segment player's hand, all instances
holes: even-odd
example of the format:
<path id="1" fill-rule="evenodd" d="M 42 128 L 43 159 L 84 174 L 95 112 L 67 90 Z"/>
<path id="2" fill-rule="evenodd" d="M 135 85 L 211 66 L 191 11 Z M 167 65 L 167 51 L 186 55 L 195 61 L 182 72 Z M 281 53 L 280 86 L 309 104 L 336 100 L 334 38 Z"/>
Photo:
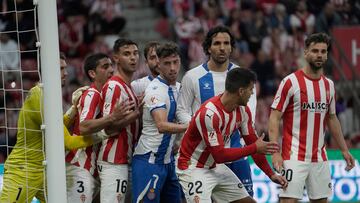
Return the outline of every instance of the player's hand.
<path id="1" fill-rule="evenodd" d="M 354 169 L 355 163 L 355 161 L 353 157 L 349 152 L 350 151 L 347 151 L 342 153 L 344 160 L 345 158 L 346 164 L 347 164 L 345 169 L 346 171 L 350 171 L 353 167 Z"/>
<path id="2" fill-rule="evenodd" d="M 283 170 L 284 166 L 283 168 L 283 160 L 281 155 L 278 151 L 276 154 L 275 152 L 272 156 L 272 164 L 276 172 L 277 171 L 279 173 Z"/>
<path id="3" fill-rule="evenodd" d="M 110 114 L 112 122 L 114 123 L 115 122 L 122 119 L 130 113 L 135 107 L 135 103 L 133 101 L 131 102 L 124 101 L 120 102 L 117 101 L 111 114 Z"/>
<path id="4" fill-rule="evenodd" d="M 282 189 L 286 189 L 288 185 L 288 181 L 285 178 L 285 177 L 275 174 L 273 174 L 270 178 L 273 182 L 278 184 L 282 186 L 281 187 Z"/>
<path id="5" fill-rule="evenodd" d="M 91 135 L 94 144 L 100 143 L 100 142 L 109 138 L 113 136 L 115 136 L 119 134 L 115 132 L 114 133 L 108 134 L 104 131 L 106 130 L 102 130 L 98 132 Z"/>
<path id="6" fill-rule="evenodd" d="M 272 154 L 279 151 L 279 147 L 277 143 L 275 142 L 267 142 L 263 140 L 265 136 L 264 132 L 257 140 L 255 143 L 257 148 L 257 153 L 266 154 Z"/>
<path id="7" fill-rule="evenodd" d="M 76 90 L 72 93 L 72 103 L 76 108 L 78 105 L 78 103 L 80 98 L 84 91 L 85 91 L 90 88 L 88 87 L 90 86 L 85 86 L 81 87 Z"/>

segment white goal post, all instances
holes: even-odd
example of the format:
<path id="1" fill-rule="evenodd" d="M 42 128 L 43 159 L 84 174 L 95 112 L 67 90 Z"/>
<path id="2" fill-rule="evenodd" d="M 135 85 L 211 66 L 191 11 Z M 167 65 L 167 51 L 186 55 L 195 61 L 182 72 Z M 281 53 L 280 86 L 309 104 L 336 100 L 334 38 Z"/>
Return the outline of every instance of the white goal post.
<path id="1" fill-rule="evenodd" d="M 47 196 L 48 202 L 55 203 L 61 203 L 66 202 L 66 186 L 64 140 L 63 132 L 62 106 L 60 70 L 58 28 L 56 0 L 38 0 L 38 15 L 39 29 L 41 62 L 42 78 L 44 94 L 44 106 L 45 136 L 46 162 L 43 164 L 46 164 Z"/>

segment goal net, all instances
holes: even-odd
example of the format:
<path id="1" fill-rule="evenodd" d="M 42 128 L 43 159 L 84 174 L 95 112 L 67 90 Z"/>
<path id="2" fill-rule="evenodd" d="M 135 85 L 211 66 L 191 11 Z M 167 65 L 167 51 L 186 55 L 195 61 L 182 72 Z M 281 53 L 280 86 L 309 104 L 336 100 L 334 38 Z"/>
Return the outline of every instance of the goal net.
<path id="1" fill-rule="evenodd" d="M 45 128 L 47 132 L 44 120 L 43 112 L 39 112 L 42 106 L 37 110 L 27 108 L 26 113 L 20 113 L 25 101 L 29 95 L 30 89 L 37 85 L 40 87 L 42 94 L 44 94 L 43 85 L 43 79 L 41 73 L 40 57 L 41 41 L 38 28 L 42 26 L 38 18 L 39 14 L 39 2 L 36 0 L 32 1 L 28 0 L 5 0 L 0 2 L 0 112 L 0 194 L 5 193 L 5 187 L 11 191 L 17 191 L 16 198 L 16 202 L 38 202 L 37 198 L 32 198 L 34 190 L 36 194 L 42 194 L 47 202 L 46 181 L 42 181 L 40 185 L 34 186 L 30 177 L 33 171 L 41 171 L 43 180 L 47 180 L 47 161 L 45 150 Z M 38 129 L 26 129 L 27 125 L 25 116 L 32 113 L 37 113 L 41 120 L 41 124 Z M 14 169 L 17 174 L 21 172 L 21 187 L 15 180 L 7 181 L 3 180 L 5 170 L 10 171 Z M 41 157 L 40 164 L 29 161 L 36 154 L 37 157 Z M 37 144 L 30 144 L 35 135 L 39 141 Z M 20 194 L 25 197 L 25 200 L 20 198 Z M 53 77 L 61 77 L 54 74 Z M 10 196 L 14 194 L 7 192 Z M 52 66 L 53 70 L 56 63 Z M 7 201 L 2 199 L 0 202 Z M 8 161 L 15 157 L 16 159 Z M 61 101 L 61 94 L 59 98 Z"/>

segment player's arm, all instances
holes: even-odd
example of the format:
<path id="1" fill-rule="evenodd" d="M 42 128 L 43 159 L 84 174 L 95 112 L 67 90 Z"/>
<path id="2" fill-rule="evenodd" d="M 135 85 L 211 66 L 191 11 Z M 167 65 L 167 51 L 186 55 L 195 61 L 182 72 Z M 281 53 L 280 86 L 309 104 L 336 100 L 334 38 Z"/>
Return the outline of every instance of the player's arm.
<path id="1" fill-rule="evenodd" d="M 256 153 L 251 155 L 256 165 L 274 182 L 281 185 L 282 188 L 286 188 L 288 183 L 287 182 L 285 178 L 281 176 L 274 173 L 269 164 L 266 158 L 264 153 Z M 254 124 L 252 121 L 251 111 L 249 107 L 245 107 L 245 111 L 247 115 L 242 123 L 241 128 L 241 134 L 243 135 L 244 141 L 248 144 L 258 143 L 264 139 L 265 135 L 264 133 L 258 140 L 254 126 Z M 269 142 L 267 147 L 273 151 L 267 150 L 271 154 L 280 152 L 279 151 L 279 147 L 277 142 L 271 141 Z"/>
<path id="2" fill-rule="evenodd" d="M 71 150 L 75 149 L 84 148 L 90 146 L 91 146 L 94 144 L 93 139 L 89 136 L 72 136 L 66 127 L 65 125 L 64 128 L 64 141 L 65 149 L 67 150 Z"/>
<path id="3" fill-rule="evenodd" d="M 252 114 L 250 109 L 247 105 L 245 108 L 244 114 L 245 113 L 242 117 L 243 119 L 240 126 L 240 131 L 243 136 L 244 140 L 247 145 L 250 145 L 257 142 L 258 138 L 254 129 L 254 124 L 252 121 Z M 268 163 L 264 154 L 260 153 L 256 153 L 251 155 L 254 160 L 254 161 L 259 168 L 264 171 L 267 176 L 271 177 L 274 173 Z M 270 145 L 272 150 L 275 150 L 270 153 L 278 152 L 279 148 L 277 142 L 269 142 L 269 147 Z M 265 135 L 264 134 L 260 137 L 262 141 Z"/>
<path id="4" fill-rule="evenodd" d="M 173 134 L 185 132 L 186 128 L 187 128 L 187 124 L 178 124 L 170 121 L 169 122 L 167 117 L 168 111 L 172 110 L 166 105 L 166 101 L 167 101 L 169 96 L 168 95 L 165 91 L 167 90 L 165 89 L 160 87 L 156 88 L 152 88 L 152 86 L 148 86 L 150 87 L 145 90 L 144 102 L 144 106 L 143 108 L 147 111 L 149 111 L 152 117 L 159 132 L 160 133 L 166 133 Z"/>
<path id="5" fill-rule="evenodd" d="M 197 127 L 201 135 L 204 140 L 206 145 L 213 157 L 216 163 L 222 163 L 234 161 L 255 153 L 258 152 L 263 153 L 267 153 L 267 143 L 261 140 L 259 142 L 250 144 L 242 148 L 225 148 L 221 131 L 219 127 L 219 122 L 220 120 L 217 114 L 212 111 L 208 109 L 204 109 L 204 110 L 199 111 L 195 118 L 196 127 Z"/>
<path id="6" fill-rule="evenodd" d="M 134 107 L 134 105 L 128 105 L 124 102 L 115 104 L 114 108 L 110 114 L 94 119 L 99 113 L 100 99 L 101 99 L 100 95 L 95 93 L 96 94 L 88 94 L 84 99 L 89 101 L 84 101 L 82 110 L 80 113 L 80 126 L 79 126 L 81 134 L 90 134 L 98 132 L 103 129 L 113 125 L 122 127 L 119 123 L 126 117 L 130 109 Z"/>
<path id="7" fill-rule="evenodd" d="M 168 133 L 172 134 L 181 133 L 186 131 L 188 125 L 186 124 L 179 124 L 167 121 L 167 110 L 165 109 L 159 108 L 152 111 L 151 114 L 154 120 L 156 125 L 159 132 L 160 133 Z"/>
<path id="8" fill-rule="evenodd" d="M 279 111 L 275 109 L 272 109 L 270 114 L 268 127 L 269 139 L 272 142 L 278 143 L 280 132 L 280 124 L 282 117 L 282 112 Z M 279 152 L 275 152 L 272 156 L 272 163 L 274 168 L 277 172 L 281 172 L 281 171 L 283 167 L 283 160 L 280 151 Z"/>
<path id="9" fill-rule="evenodd" d="M 348 171 L 352 169 L 355 165 L 355 161 L 351 154 L 350 153 L 345 141 L 344 138 L 341 127 L 340 123 L 336 115 L 337 114 L 328 114 L 328 116 L 326 119 L 327 125 L 329 129 L 330 133 L 335 140 L 338 145 L 345 160 L 347 164 L 346 168 L 344 168 Z"/>
<path id="10" fill-rule="evenodd" d="M 188 73 L 183 77 L 179 95 L 178 98 L 177 105 L 176 116 L 180 123 L 182 123 L 186 124 L 190 122 L 192 115 L 191 108 L 193 104 L 195 95 L 194 94 L 192 87 L 193 82 L 192 82 L 190 77 Z"/>
<path id="11" fill-rule="evenodd" d="M 271 108 L 272 108 L 269 119 L 269 123 L 268 127 L 269 133 L 269 137 L 270 141 L 278 143 L 280 132 L 279 130 L 283 112 L 284 112 L 287 107 L 289 100 L 293 95 L 293 91 L 292 84 L 290 79 L 286 78 L 282 80 L 274 97 L 273 104 L 272 102 Z M 283 160 L 280 152 L 279 152 L 272 154 L 272 163 L 274 168 L 277 172 L 281 172 L 281 171 L 283 167 Z"/>
<path id="12" fill-rule="evenodd" d="M 270 178 L 273 182 L 278 184 L 282 186 L 281 187 L 285 189 L 287 187 L 288 183 L 286 179 L 283 176 L 275 174 L 273 170 L 271 168 L 266 158 L 264 153 L 259 152 L 259 149 L 258 152 L 254 154 L 251 155 L 256 165 Z M 244 136 L 244 139 L 247 145 L 249 144 L 258 143 L 256 147 L 264 147 L 260 141 L 264 142 L 263 139 L 265 137 L 264 133 L 259 139 L 255 134 L 251 134 L 251 135 Z M 273 142 L 268 142 L 268 146 L 266 147 L 270 147 L 271 151 L 267 150 L 267 154 L 269 151 L 271 155 L 272 154 L 279 151 L 279 148 L 277 143 Z"/>
<path id="13" fill-rule="evenodd" d="M 65 125 L 64 127 L 64 142 L 65 148 L 66 150 L 70 150 L 84 148 L 91 146 L 100 142 L 103 140 L 107 139 L 114 135 L 109 135 L 104 132 L 105 131 L 100 131 L 96 133 L 90 134 L 92 135 L 86 136 L 81 135 L 71 136 L 71 135 Z"/>

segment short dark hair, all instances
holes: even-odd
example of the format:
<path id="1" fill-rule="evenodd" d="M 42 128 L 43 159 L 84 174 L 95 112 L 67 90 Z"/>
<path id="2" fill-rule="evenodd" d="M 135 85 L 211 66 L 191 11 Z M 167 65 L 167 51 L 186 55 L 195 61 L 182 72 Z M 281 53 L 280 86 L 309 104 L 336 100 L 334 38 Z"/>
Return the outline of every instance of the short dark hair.
<path id="1" fill-rule="evenodd" d="M 151 48 L 154 48 L 155 50 L 156 52 L 156 50 L 160 45 L 160 43 L 156 41 L 151 41 L 147 43 L 144 48 L 144 53 L 143 53 L 146 60 L 147 60 L 147 55 Z"/>
<path id="2" fill-rule="evenodd" d="M 178 47 L 177 44 L 176 44 L 172 42 L 168 42 L 158 47 L 156 50 L 157 56 L 160 58 L 164 58 L 173 55 L 173 54 L 180 55 L 180 52 Z"/>
<path id="3" fill-rule="evenodd" d="M 118 52 L 120 48 L 126 45 L 136 45 L 134 46 L 138 47 L 137 43 L 129 39 L 121 38 L 120 38 L 116 40 L 113 47 L 113 52 L 116 53 Z"/>
<path id="4" fill-rule="evenodd" d="M 60 59 L 65 60 L 66 60 L 66 57 L 64 52 L 60 52 Z"/>
<path id="5" fill-rule="evenodd" d="M 230 32 L 229 28 L 228 28 L 224 26 L 217 26 L 209 30 L 205 38 L 205 39 L 202 44 L 204 53 L 207 55 L 211 55 L 210 54 L 208 51 L 208 50 L 211 46 L 212 42 L 212 39 L 219 33 L 228 33 L 230 37 L 230 40 L 231 46 L 234 50 L 235 46 L 235 39 L 231 32 Z"/>
<path id="6" fill-rule="evenodd" d="M 311 44 L 314 43 L 323 43 L 327 44 L 328 50 L 330 49 L 331 41 L 331 39 L 327 34 L 323 33 L 316 33 L 312 34 L 306 38 L 305 43 L 305 49 L 308 49 Z"/>
<path id="7" fill-rule="evenodd" d="M 225 84 L 225 90 L 231 93 L 235 93 L 240 88 L 244 88 L 249 86 L 251 82 L 256 82 L 257 78 L 256 73 L 246 68 L 234 68 L 227 73 Z"/>
<path id="8" fill-rule="evenodd" d="M 109 56 L 103 53 L 98 53 L 90 55 L 85 59 L 83 68 L 85 73 L 89 79 L 90 81 L 94 81 L 93 80 L 90 76 L 88 72 L 90 71 L 88 70 L 95 70 L 98 65 L 100 60 L 104 58 L 109 58 Z"/>

